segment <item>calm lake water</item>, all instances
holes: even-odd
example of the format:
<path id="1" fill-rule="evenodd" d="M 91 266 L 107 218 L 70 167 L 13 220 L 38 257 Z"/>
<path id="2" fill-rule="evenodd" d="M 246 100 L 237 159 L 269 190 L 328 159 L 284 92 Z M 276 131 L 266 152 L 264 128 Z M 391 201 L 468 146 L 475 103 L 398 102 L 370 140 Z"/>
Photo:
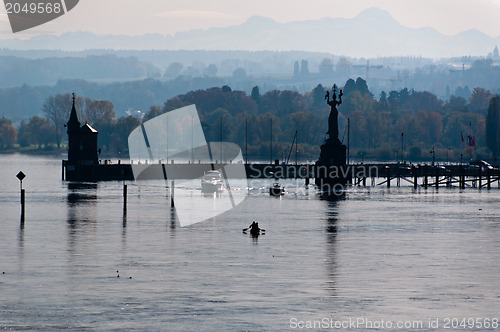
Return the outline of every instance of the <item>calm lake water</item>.
<path id="1" fill-rule="evenodd" d="M 337 327 L 365 330 L 376 326 L 380 330 L 407 330 L 412 331 L 460 329 L 482 331 L 488 320 L 490 330 L 499 330 L 500 306 L 500 189 L 414 189 L 409 187 L 349 188 L 344 199 L 333 201 L 321 200 L 313 188 L 305 190 L 302 182 L 283 182 L 288 192 L 282 199 L 269 197 L 265 189 L 271 182 L 253 181 L 250 195 L 236 208 L 209 220 L 186 227 L 180 227 L 171 209 L 164 182 L 128 183 L 128 212 L 123 215 L 122 182 L 109 182 L 77 187 L 60 180 L 62 157 L 34 157 L 22 155 L 0 155 L 0 330 L 91 330 L 250 331 L 305 330 L 333 330 Z M 27 201 L 25 226 L 20 228 L 19 182 L 15 176 L 21 170 L 28 175 L 23 182 Z M 241 232 L 255 219 L 267 233 L 255 239 Z M 179 187 L 175 195 L 201 196 L 200 189 Z"/>

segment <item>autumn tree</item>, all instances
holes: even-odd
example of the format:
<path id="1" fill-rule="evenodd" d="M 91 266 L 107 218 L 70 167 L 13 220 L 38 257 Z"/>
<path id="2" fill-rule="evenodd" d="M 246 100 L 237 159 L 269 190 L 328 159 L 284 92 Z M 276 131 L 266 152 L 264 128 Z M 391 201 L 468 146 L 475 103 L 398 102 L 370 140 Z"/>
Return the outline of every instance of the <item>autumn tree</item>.
<path id="1" fill-rule="evenodd" d="M 266 93 L 262 96 L 261 101 L 259 105 L 259 109 L 260 113 L 265 113 L 269 112 L 278 116 L 281 117 L 289 115 L 295 112 L 302 111 L 305 109 L 306 105 L 304 97 L 299 93 L 294 91 L 286 90 L 282 91 L 278 90 L 273 90 Z"/>
<path id="2" fill-rule="evenodd" d="M 83 121 L 88 123 L 93 126 L 97 123 L 105 123 L 110 122 L 114 119 L 115 115 L 114 106 L 110 101 L 106 101 L 90 100 L 89 98 L 85 98 L 85 104 L 84 109 L 82 112 Z"/>
<path id="3" fill-rule="evenodd" d="M 487 146 L 493 154 L 495 159 L 495 161 L 498 153 L 499 143 L 499 135 L 498 135 L 500 123 L 500 97 L 496 96 L 496 97 L 491 98 L 486 119 L 486 142 Z"/>
<path id="4" fill-rule="evenodd" d="M 36 116 L 31 117 L 27 123 L 23 121 L 19 128 L 19 142 L 21 146 L 26 146 L 35 145 L 39 148 L 43 146 L 47 147 L 50 144 L 54 142 L 55 137 L 54 133 L 55 129 L 51 123 L 47 119 L 34 115 Z"/>
<path id="5" fill-rule="evenodd" d="M 148 112 L 144 115 L 143 120 L 145 122 L 151 119 L 164 113 L 164 112 L 160 106 L 151 106 Z"/>
<path id="6" fill-rule="evenodd" d="M 306 142 L 314 144 L 321 144 L 324 136 L 322 132 L 326 130 L 323 128 L 324 122 L 316 115 L 309 112 L 295 112 L 290 115 L 290 125 L 288 129 L 284 133 L 285 137 L 288 137 L 291 141 L 296 129 L 302 143 Z"/>
<path id="7" fill-rule="evenodd" d="M 443 111 L 444 113 L 463 112 L 468 112 L 467 100 L 464 98 L 457 96 L 452 95 L 449 99 L 443 106 Z"/>
<path id="8" fill-rule="evenodd" d="M 140 120 L 136 117 L 130 115 L 128 116 L 119 118 L 116 122 L 112 136 L 111 144 L 111 148 L 116 152 L 127 151 L 128 147 L 128 138 L 131 132 L 141 124 Z"/>
<path id="9" fill-rule="evenodd" d="M 342 99 L 341 112 L 345 114 L 349 114 L 354 111 L 359 109 L 363 110 L 368 111 L 367 106 L 371 109 L 374 105 L 375 100 L 373 96 L 369 90 L 367 86 L 366 81 L 358 77 L 356 81 L 349 79 L 346 83 L 343 90 L 344 95 Z M 339 91 L 336 92 L 339 94 Z"/>
<path id="10" fill-rule="evenodd" d="M 251 97 L 258 105 L 260 102 L 260 97 L 261 99 L 260 91 L 258 86 L 254 86 L 251 92 Z"/>
<path id="11" fill-rule="evenodd" d="M 46 118 L 51 122 L 54 127 L 55 140 L 58 148 L 60 148 L 61 142 L 64 136 L 65 129 L 65 125 L 69 119 L 70 112 L 72 108 L 72 96 L 68 93 L 66 94 L 57 94 L 57 95 L 48 97 L 43 104 L 42 109 L 45 114 Z M 80 110 L 82 105 L 84 101 L 82 97 L 78 97 L 75 101 L 77 112 Z M 80 119 L 81 119 L 81 114 L 78 114 Z"/>
<path id="12" fill-rule="evenodd" d="M 443 104 L 443 101 L 439 99 L 435 95 L 431 93 L 426 91 L 420 92 L 412 91 L 411 93 L 402 106 L 402 108 L 410 110 L 414 112 L 425 111 L 439 111 Z"/>
<path id="13" fill-rule="evenodd" d="M 312 102 L 313 106 L 318 107 L 326 105 L 325 98 L 325 90 L 321 83 L 319 84 L 313 89 L 312 94 Z"/>
<path id="14" fill-rule="evenodd" d="M 487 112 L 489 105 L 490 100 L 493 96 L 493 94 L 488 90 L 481 88 L 477 87 L 473 89 L 472 94 L 469 99 L 469 108 L 472 112 L 485 114 Z"/>
<path id="15" fill-rule="evenodd" d="M 0 120 L 0 145 L 2 148 L 9 147 L 16 143 L 18 131 L 16 129 L 12 124 L 10 120 L 3 118 L 1 119 Z"/>
<path id="16" fill-rule="evenodd" d="M 430 111 L 422 110 L 418 112 L 416 119 L 416 126 L 420 136 L 423 142 L 429 145 L 433 145 L 439 142 L 442 134 L 443 128 L 442 118 L 440 114 L 435 111 Z"/>

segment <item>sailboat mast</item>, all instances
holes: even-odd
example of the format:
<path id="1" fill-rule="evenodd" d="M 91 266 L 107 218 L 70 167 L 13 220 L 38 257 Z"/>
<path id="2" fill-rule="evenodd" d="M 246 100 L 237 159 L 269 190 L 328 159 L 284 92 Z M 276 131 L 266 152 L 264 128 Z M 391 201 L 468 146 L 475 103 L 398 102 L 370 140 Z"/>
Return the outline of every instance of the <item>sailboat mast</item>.
<path id="1" fill-rule="evenodd" d="M 272 136 L 273 125 L 272 116 L 270 119 L 270 164 L 273 164 L 273 150 L 272 152 L 273 144 L 273 134 Z"/>

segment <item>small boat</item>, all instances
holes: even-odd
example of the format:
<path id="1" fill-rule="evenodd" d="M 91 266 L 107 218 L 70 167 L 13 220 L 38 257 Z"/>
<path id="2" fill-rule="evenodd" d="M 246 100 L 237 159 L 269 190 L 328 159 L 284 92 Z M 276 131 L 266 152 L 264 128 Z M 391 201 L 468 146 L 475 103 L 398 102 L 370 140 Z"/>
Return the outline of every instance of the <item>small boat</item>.
<path id="1" fill-rule="evenodd" d="M 256 236 L 260 235 L 260 229 L 250 229 L 250 233 L 252 236 Z"/>
<path id="2" fill-rule="evenodd" d="M 260 235 L 264 235 L 265 234 L 265 230 L 259 227 L 258 222 L 253 221 L 251 225 L 243 230 L 243 233 L 247 234 L 245 233 L 249 230 L 250 230 L 250 234 L 254 237 L 256 237 Z"/>
<path id="3" fill-rule="evenodd" d="M 285 191 L 283 185 L 282 187 L 278 182 L 274 183 L 272 187 L 270 187 L 269 192 L 270 195 L 273 196 L 280 196 L 284 195 Z"/>
<path id="4" fill-rule="evenodd" d="M 217 192 L 222 190 L 224 185 L 223 178 L 222 180 L 221 172 L 216 170 L 212 170 L 204 173 L 204 175 L 201 181 L 202 192 L 209 193 Z"/>

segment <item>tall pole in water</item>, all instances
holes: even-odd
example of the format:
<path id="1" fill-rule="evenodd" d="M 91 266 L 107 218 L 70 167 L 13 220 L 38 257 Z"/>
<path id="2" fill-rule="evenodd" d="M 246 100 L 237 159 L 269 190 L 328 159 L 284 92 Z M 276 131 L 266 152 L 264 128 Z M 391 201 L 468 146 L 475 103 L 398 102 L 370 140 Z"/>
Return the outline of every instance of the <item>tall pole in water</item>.
<path id="1" fill-rule="evenodd" d="M 245 156 L 246 164 L 248 164 L 248 122 L 247 124 L 248 117 L 246 117 L 245 120 Z"/>
<path id="2" fill-rule="evenodd" d="M 273 137 L 272 133 L 273 127 L 272 129 L 273 125 L 272 116 L 270 119 L 270 164 L 273 164 L 273 151 L 272 153 Z"/>
<path id="3" fill-rule="evenodd" d="M 298 163 L 298 129 L 296 132 L 296 138 L 295 145 L 296 149 L 295 158 L 295 164 L 297 167 Z"/>
<path id="4" fill-rule="evenodd" d="M 168 166 L 169 149 L 169 138 L 168 140 L 169 132 L 169 122 L 168 120 L 169 118 L 167 113 L 167 119 L 166 117 L 167 123 L 167 127 L 166 132 L 167 130 L 166 141 L 166 163 Z"/>
<path id="5" fill-rule="evenodd" d="M 191 139 L 192 143 L 191 154 L 191 161 L 194 165 L 194 118 L 192 115 L 192 135 Z"/>
<path id="6" fill-rule="evenodd" d="M 223 123 L 223 120 L 221 115 L 220 122 L 220 162 L 222 165 L 222 145 L 223 131 L 222 127 Z"/>
<path id="7" fill-rule="evenodd" d="M 401 132 L 401 159 L 404 164 L 404 134 L 405 133 Z"/>
<path id="8" fill-rule="evenodd" d="M 350 155 L 350 118 L 348 118 L 347 121 L 347 165 L 349 165 Z"/>
<path id="9" fill-rule="evenodd" d="M 20 180 L 21 204 L 21 228 L 24 228 L 25 216 L 25 191 L 22 186 L 22 183 L 23 179 L 27 176 L 21 171 L 15 176 Z"/>
<path id="10" fill-rule="evenodd" d="M 127 184 L 125 184 L 125 179 L 123 182 L 123 215 L 126 216 L 127 212 Z"/>

